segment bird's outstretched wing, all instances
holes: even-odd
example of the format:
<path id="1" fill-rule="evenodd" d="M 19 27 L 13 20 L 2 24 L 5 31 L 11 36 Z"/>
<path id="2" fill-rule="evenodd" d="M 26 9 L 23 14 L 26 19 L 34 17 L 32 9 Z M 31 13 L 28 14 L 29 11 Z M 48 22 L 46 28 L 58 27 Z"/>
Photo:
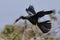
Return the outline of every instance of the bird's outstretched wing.
<path id="1" fill-rule="evenodd" d="M 48 14 L 55 13 L 55 10 L 48 10 L 50 11 L 45 11 L 45 14 Z"/>
<path id="2" fill-rule="evenodd" d="M 35 14 L 39 17 L 43 17 L 45 15 L 55 13 L 55 10 L 43 11 L 45 10 L 37 12 L 37 14 Z"/>
<path id="3" fill-rule="evenodd" d="M 33 6 L 31 4 L 27 9 L 26 7 L 26 11 L 29 15 L 33 15 L 36 14 L 36 11 L 35 11 Z"/>

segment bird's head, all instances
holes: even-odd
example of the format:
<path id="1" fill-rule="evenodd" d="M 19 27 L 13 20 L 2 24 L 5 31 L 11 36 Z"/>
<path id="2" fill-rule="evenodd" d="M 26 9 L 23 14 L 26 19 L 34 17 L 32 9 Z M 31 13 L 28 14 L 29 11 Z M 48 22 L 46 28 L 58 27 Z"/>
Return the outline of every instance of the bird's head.
<path id="1" fill-rule="evenodd" d="M 19 17 L 19 18 L 15 20 L 14 24 L 18 22 L 20 19 L 24 19 L 24 17 L 23 16 Z"/>
<path id="2" fill-rule="evenodd" d="M 25 17 L 23 16 L 19 17 L 22 19 L 25 19 Z"/>

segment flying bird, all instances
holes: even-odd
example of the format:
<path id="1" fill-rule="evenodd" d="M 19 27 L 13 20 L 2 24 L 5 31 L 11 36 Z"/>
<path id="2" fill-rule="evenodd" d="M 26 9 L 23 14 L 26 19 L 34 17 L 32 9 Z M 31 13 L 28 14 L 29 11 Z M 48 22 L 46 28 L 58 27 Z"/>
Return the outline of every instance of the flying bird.
<path id="1" fill-rule="evenodd" d="M 24 19 L 22 20 L 26 19 L 31 23 L 34 25 L 36 25 L 37 23 L 38 28 L 44 33 L 48 33 L 49 32 L 51 28 L 51 24 L 50 20 L 46 20 L 46 18 L 44 22 L 39 22 L 39 18 L 41 18 L 45 16 L 55 12 L 54 10 L 49 10 L 51 11 L 42 11 L 36 12 L 38 13 L 33 15 L 27 16 L 21 16 L 17 19 L 16 19 L 15 23 L 19 21 L 20 19 Z"/>

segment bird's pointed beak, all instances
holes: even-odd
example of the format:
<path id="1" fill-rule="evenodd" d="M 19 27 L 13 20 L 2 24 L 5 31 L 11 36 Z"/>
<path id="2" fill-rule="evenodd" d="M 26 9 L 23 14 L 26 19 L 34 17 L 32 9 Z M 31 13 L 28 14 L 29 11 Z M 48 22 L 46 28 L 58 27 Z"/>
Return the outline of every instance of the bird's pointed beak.
<path id="1" fill-rule="evenodd" d="M 17 22 L 15 20 L 13 24 L 16 24 Z"/>
<path id="2" fill-rule="evenodd" d="M 19 18 L 15 20 L 13 24 L 15 24 L 20 20 L 20 16 Z"/>

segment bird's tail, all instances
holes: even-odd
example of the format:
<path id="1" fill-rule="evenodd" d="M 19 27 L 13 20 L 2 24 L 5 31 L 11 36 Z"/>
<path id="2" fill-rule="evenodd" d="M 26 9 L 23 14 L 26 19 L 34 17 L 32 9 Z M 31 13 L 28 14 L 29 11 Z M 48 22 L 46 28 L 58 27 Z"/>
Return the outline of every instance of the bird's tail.
<path id="1" fill-rule="evenodd" d="M 50 31 L 51 27 L 50 23 L 49 26 L 47 24 L 46 26 L 42 24 L 38 24 L 39 29 L 44 33 L 48 33 Z"/>

